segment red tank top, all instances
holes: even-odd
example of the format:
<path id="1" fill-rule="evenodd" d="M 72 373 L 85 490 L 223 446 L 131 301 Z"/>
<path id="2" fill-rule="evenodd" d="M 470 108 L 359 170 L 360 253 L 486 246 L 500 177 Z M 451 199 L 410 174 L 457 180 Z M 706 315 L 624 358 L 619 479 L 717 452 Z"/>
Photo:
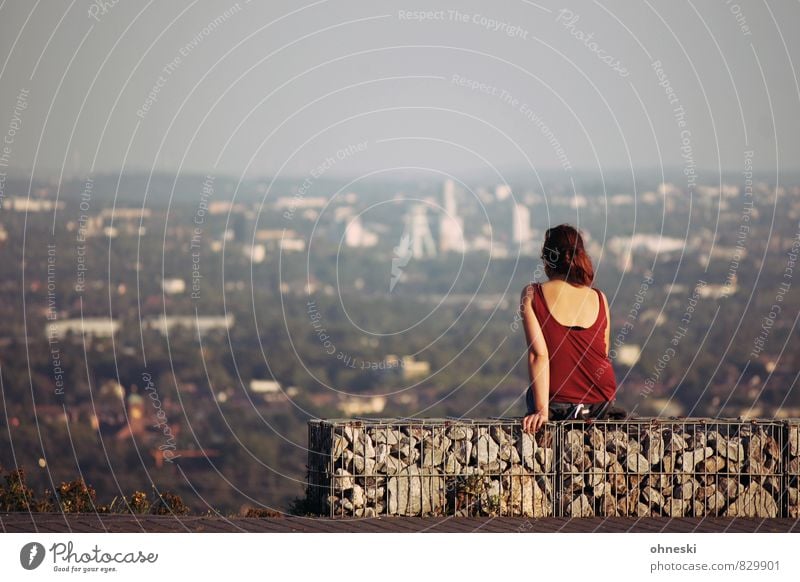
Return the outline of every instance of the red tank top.
<path id="1" fill-rule="evenodd" d="M 616 394 L 616 381 L 611 362 L 605 354 L 605 332 L 608 324 L 603 300 L 600 292 L 596 288 L 599 302 L 599 312 L 596 320 L 590 327 L 566 326 L 559 323 L 551 314 L 545 300 L 540 284 L 534 284 L 535 291 L 532 306 L 543 333 L 549 353 L 550 400 L 556 402 L 582 403 L 591 404 L 614 399 Z"/>

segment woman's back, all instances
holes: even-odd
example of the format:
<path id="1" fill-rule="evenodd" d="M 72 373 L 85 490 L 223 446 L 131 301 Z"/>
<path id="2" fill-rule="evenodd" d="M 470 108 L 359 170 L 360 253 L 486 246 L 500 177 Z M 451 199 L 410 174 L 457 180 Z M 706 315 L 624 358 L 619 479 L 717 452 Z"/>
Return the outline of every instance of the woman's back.
<path id="1" fill-rule="evenodd" d="M 550 385 L 549 396 L 552 401 L 594 403 L 613 399 L 616 389 L 614 374 L 608 356 L 608 333 L 609 325 L 605 303 L 599 290 L 586 286 L 573 286 L 563 281 L 555 279 L 535 286 L 531 305 L 538 321 L 548 349 Z"/>
<path id="2" fill-rule="evenodd" d="M 608 355 L 610 341 L 609 310 L 608 303 L 601 291 L 592 287 L 594 280 L 594 268 L 579 231 L 571 225 L 563 224 L 547 229 L 541 255 L 548 283 L 529 285 L 523 290 L 520 307 L 528 350 L 528 370 L 531 384 L 527 394 L 528 413 L 523 420 L 523 430 L 536 432 L 548 418 L 551 407 L 558 402 L 556 409 L 582 411 L 581 405 L 592 405 L 590 414 L 603 414 L 616 395 L 616 379 Z M 576 405 L 564 407 L 564 403 Z"/>
<path id="3" fill-rule="evenodd" d="M 553 318 L 563 326 L 589 328 L 595 323 L 603 306 L 597 293 L 591 287 L 585 286 L 576 287 L 562 280 L 555 279 L 542 284 L 541 288 L 549 310 Z"/>

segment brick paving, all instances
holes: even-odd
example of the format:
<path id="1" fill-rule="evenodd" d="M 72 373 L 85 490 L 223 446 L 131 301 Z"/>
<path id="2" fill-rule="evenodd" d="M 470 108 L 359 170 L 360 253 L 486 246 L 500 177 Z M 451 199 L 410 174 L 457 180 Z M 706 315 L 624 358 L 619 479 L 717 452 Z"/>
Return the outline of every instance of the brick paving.
<path id="1" fill-rule="evenodd" d="M 229 518 L 218 516 L 150 516 L 40 513 L 31 515 L 26 513 L 0 513 L 0 532 L 14 533 L 31 532 L 49 533 L 136 532 L 263 532 L 267 533 L 316 532 L 346 533 L 351 532 L 374 533 L 427 532 L 449 533 L 454 532 L 481 532 L 502 533 L 525 532 L 600 532 L 619 533 L 642 532 L 735 532 L 739 533 L 786 532 L 800 533 L 800 521 L 789 518 L 775 518 L 771 519 L 708 517 L 702 518 L 601 518 L 554 518 L 532 519 L 513 517 L 480 518 L 446 517 L 432 518 L 410 517 L 388 517 L 357 519 L 336 519 L 289 516 L 264 518 Z"/>

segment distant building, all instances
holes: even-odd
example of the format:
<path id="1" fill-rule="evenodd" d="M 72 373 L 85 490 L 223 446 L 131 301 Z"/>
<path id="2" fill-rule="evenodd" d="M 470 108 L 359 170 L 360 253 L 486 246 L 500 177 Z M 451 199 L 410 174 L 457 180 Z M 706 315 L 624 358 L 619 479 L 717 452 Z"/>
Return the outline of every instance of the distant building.
<path id="1" fill-rule="evenodd" d="M 387 354 L 384 359 L 385 368 L 386 372 L 393 373 L 399 372 L 404 379 L 408 379 L 416 377 L 427 376 L 430 372 L 430 363 L 425 361 L 415 360 L 413 356 L 404 356 L 401 358 L 393 354 Z"/>
<path id="2" fill-rule="evenodd" d="M 620 364 L 625 366 L 632 367 L 638 362 L 641 352 L 640 346 L 631 344 L 621 346 L 617 351 L 617 353 L 615 361 Z"/>
<path id="3" fill-rule="evenodd" d="M 512 237 L 514 242 L 523 245 L 531 240 L 532 236 L 530 222 L 530 211 L 524 206 L 516 202 L 513 209 L 512 222 Z"/>
<path id="4" fill-rule="evenodd" d="M 36 212 L 51 212 L 55 209 L 64 209 L 64 202 L 60 200 L 57 204 L 53 201 L 45 199 L 22 197 L 23 196 L 9 197 L 10 208 L 17 212 L 27 212 L 31 213 Z"/>
<path id="5" fill-rule="evenodd" d="M 255 244 L 251 246 L 242 248 L 246 257 L 248 257 L 252 262 L 257 264 L 261 263 L 265 260 L 266 256 L 266 249 L 265 245 L 261 244 Z"/>
<path id="6" fill-rule="evenodd" d="M 327 204 L 328 200 L 323 197 L 299 197 L 281 197 L 276 200 L 275 207 L 279 209 L 286 208 L 290 209 L 311 208 L 322 208 Z"/>
<path id="7" fill-rule="evenodd" d="M 500 184 L 495 187 L 495 196 L 498 201 L 502 201 L 508 198 L 511 194 L 511 188 L 506 184 Z"/>
<path id="8" fill-rule="evenodd" d="M 109 318 L 78 318 L 51 322 L 46 325 L 45 333 L 48 338 L 54 337 L 60 339 L 64 337 L 69 333 L 78 335 L 80 334 L 100 338 L 106 338 L 111 337 L 119 330 L 119 323 Z"/>
<path id="9" fill-rule="evenodd" d="M 409 233 L 411 241 L 411 246 L 412 256 L 417 259 L 436 256 L 436 247 L 431 234 L 427 216 L 427 210 L 425 204 L 416 204 L 412 208 L 410 213 L 406 215 L 406 219 L 405 232 Z"/>
<path id="10" fill-rule="evenodd" d="M 301 238 L 285 238 L 280 240 L 280 249 L 283 251 L 293 252 L 291 251 L 299 252 L 305 250 L 305 240 Z"/>
<path id="11" fill-rule="evenodd" d="M 222 329 L 230 329 L 233 325 L 235 320 L 233 314 L 229 314 L 225 316 L 166 316 L 162 315 L 148 320 L 149 327 L 158 329 L 164 336 L 169 333 L 170 328 L 179 327 L 183 327 L 197 332 L 201 335 L 213 330 Z"/>
<path id="12" fill-rule="evenodd" d="M 339 403 L 338 407 L 346 416 L 355 416 L 367 414 L 379 414 L 384 410 L 386 403 L 386 398 L 382 396 L 374 396 L 370 397 L 348 397 Z"/>
<path id="13" fill-rule="evenodd" d="M 407 379 L 416 377 L 427 376 L 430 372 L 430 362 L 416 360 L 411 356 L 404 356 L 402 359 L 402 363 L 401 368 L 403 377 Z"/>
<path id="14" fill-rule="evenodd" d="M 439 245 L 440 251 L 444 253 L 451 252 L 463 253 L 465 249 L 465 243 L 463 233 L 463 220 L 458 215 L 455 194 L 455 184 L 453 180 L 449 179 L 445 182 L 443 195 L 444 201 L 444 212 L 440 215 L 439 228 Z"/>
<path id="15" fill-rule="evenodd" d="M 105 208 L 101 210 L 100 215 L 105 218 L 109 218 L 115 220 L 119 219 L 136 220 L 140 220 L 144 218 L 149 218 L 151 215 L 151 209 L 147 208 L 131 208 L 118 207 L 114 208 Z"/>
<path id="16" fill-rule="evenodd" d="M 178 278 L 171 278 L 162 280 L 162 288 L 165 294 L 170 295 L 180 294 L 185 292 L 186 287 L 185 280 Z"/>
<path id="17" fill-rule="evenodd" d="M 668 237 L 657 234 L 653 234 L 637 233 L 630 237 L 613 237 L 608 241 L 607 246 L 612 252 L 618 255 L 623 255 L 627 253 L 629 247 L 631 252 L 651 255 L 668 253 L 683 250 L 686 244 L 684 239 Z"/>
<path id="18" fill-rule="evenodd" d="M 281 393 L 281 386 L 279 382 L 273 380 L 259 379 L 252 379 L 249 385 L 251 392 L 263 394 L 268 393 Z"/>
<path id="19" fill-rule="evenodd" d="M 345 232 L 345 244 L 349 247 L 372 247 L 376 245 L 378 241 L 378 236 L 364 227 L 359 216 L 356 216 L 347 226 Z"/>

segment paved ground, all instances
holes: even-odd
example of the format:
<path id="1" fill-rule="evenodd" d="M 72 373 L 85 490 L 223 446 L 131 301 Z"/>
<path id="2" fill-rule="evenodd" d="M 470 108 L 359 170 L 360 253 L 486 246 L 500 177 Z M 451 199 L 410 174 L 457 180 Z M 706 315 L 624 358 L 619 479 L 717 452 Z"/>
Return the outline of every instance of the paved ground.
<path id="1" fill-rule="evenodd" d="M 788 518 L 766 519 L 709 517 L 705 518 L 550 518 L 531 520 L 524 518 L 435 518 L 391 517 L 360 519 L 341 519 L 307 518 L 290 516 L 269 518 L 231 518 L 202 516 L 186 517 L 73 514 L 7 514 L 0 514 L 0 531 L 5 532 L 206 532 L 354 532 L 377 533 L 420 532 L 700 532 L 800 532 L 800 521 Z"/>

